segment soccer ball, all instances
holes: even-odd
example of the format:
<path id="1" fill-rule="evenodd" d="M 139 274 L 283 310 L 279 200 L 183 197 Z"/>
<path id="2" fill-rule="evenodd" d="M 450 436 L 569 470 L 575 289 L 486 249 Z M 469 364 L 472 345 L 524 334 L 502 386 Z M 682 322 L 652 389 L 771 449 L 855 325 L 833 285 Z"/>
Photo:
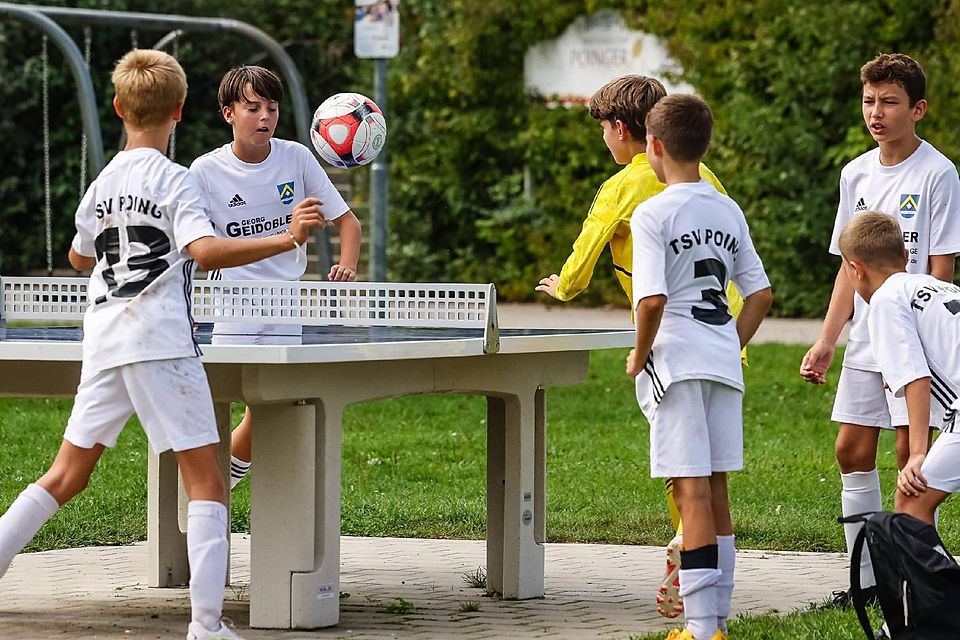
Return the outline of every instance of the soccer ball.
<path id="1" fill-rule="evenodd" d="M 386 139 L 386 125 L 385 120 L 378 106 L 370 99 L 358 93 L 338 93 L 325 100 L 316 110 L 313 117 L 310 133 L 313 144 L 319 156 L 332 165 L 344 169 L 365 165 L 374 160 L 384 146 Z"/>

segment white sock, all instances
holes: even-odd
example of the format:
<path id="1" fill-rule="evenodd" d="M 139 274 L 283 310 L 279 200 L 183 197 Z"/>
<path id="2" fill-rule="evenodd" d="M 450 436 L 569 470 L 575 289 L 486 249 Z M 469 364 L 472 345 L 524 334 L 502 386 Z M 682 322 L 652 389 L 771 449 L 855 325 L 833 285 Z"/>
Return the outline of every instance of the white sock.
<path id="1" fill-rule="evenodd" d="M 191 576 L 189 586 L 192 609 L 192 621 L 202 625 L 206 630 L 218 630 L 220 626 L 228 558 L 227 526 L 228 516 L 226 508 L 223 504 L 214 501 L 194 500 L 188 503 L 187 543 L 190 572 Z"/>
<path id="2" fill-rule="evenodd" d="M 241 460 L 231 454 L 230 476 L 231 474 L 230 485 L 231 492 L 239 482 L 243 479 L 250 469 L 251 462 Z"/>
<path id="3" fill-rule="evenodd" d="M 736 557 L 735 540 L 735 535 L 717 535 L 718 549 L 718 568 L 721 573 L 716 585 L 717 595 L 717 608 L 718 626 L 722 631 L 727 632 L 727 620 L 730 614 L 733 589 Z"/>
<path id="4" fill-rule="evenodd" d="M 841 474 L 842 488 L 841 497 L 842 515 L 847 516 L 866 512 L 881 511 L 882 505 L 879 475 L 877 469 L 866 472 L 854 472 Z M 861 561 L 861 587 L 866 588 L 876 584 L 872 568 L 872 564 L 867 547 L 864 544 Z M 846 523 L 844 529 L 848 558 L 851 554 L 856 537 L 863 523 Z"/>
<path id="5" fill-rule="evenodd" d="M 717 589 L 716 584 L 720 576 L 720 570 L 707 568 L 691 569 L 681 569 L 679 573 L 680 581 L 680 594 L 684 600 L 685 627 L 698 639 L 710 640 L 718 629 Z"/>
<path id="6" fill-rule="evenodd" d="M 24 489 L 0 518 L 0 578 L 4 575 L 13 559 L 36 534 L 39 530 L 59 509 L 59 503 L 39 484 L 30 484 Z"/>

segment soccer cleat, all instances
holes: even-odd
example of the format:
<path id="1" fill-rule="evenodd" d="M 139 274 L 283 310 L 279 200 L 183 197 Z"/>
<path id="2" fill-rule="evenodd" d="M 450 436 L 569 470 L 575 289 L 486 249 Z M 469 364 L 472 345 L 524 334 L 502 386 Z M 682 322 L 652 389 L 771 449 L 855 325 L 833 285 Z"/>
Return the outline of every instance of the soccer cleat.
<path id="1" fill-rule="evenodd" d="M 666 551 L 666 572 L 659 588 L 656 599 L 658 613 L 662 616 L 668 618 L 675 618 L 683 612 L 683 601 L 680 594 L 679 572 L 681 563 L 680 556 L 680 551 L 682 544 L 682 535 L 677 535 L 668 543 Z"/>
<path id="2" fill-rule="evenodd" d="M 236 633 L 236 631 L 229 627 L 225 621 L 221 620 L 219 630 L 213 631 L 208 630 L 202 626 L 199 622 L 191 622 L 188 629 L 187 640 L 243 640 L 241 636 Z"/>
<path id="3" fill-rule="evenodd" d="M 673 629 L 668 635 L 665 640 L 697 640 L 688 629 Z M 712 637 L 711 640 L 728 640 L 727 634 L 721 630 L 718 629 Z"/>

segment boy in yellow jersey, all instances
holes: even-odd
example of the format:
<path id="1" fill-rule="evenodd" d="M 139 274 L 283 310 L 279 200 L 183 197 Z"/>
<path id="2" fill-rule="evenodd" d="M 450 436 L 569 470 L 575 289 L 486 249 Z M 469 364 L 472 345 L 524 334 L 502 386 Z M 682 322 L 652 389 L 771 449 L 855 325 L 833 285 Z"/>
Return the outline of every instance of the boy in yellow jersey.
<path id="1" fill-rule="evenodd" d="M 626 75 L 607 83 L 592 96 L 589 105 L 589 115 L 601 123 L 604 141 L 617 163 L 625 167 L 601 184 L 571 253 L 559 273 L 541 279 L 536 289 L 564 302 L 571 300 L 588 286 L 600 255 L 609 243 L 615 274 L 633 309 L 632 280 L 633 249 L 629 223 L 638 204 L 665 190 L 665 185 L 659 181 L 647 159 L 645 118 L 652 108 L 666 93 L 662 84 L 654 78 L 638 75 Z M 667 478 L 665 482 L 668 507 L 677 536 L 667 546 L 667 571 L 657 594 L 658 611 L 663 617 L 674 618 L 683 611 L 679 593 L 679 570 L 682 524 L 673 496 L 672 480 Z M 727 297 L 731 313 L 736 317 L 742 306 L 742 300 L 733 283 L 727 285 Z M 725 190 L 715 175 L 702 162 L 699 166 L 701 178 L 725 195 Z"/>

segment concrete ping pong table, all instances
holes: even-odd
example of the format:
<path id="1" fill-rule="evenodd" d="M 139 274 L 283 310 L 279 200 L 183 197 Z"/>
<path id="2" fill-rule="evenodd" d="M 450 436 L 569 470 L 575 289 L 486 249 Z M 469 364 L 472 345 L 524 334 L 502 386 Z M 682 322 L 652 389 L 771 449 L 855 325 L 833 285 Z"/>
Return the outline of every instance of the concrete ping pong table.
<path id="1" fill-rule="evenodd" d="M 342 412 L 349 404 L 410 394 L 453 393 L 484 395 L 487 401 L 487 589 L 514 600 L 544 596 L 544 571 L 546 447 L 545 387 L 574 384 L 586 378 L 590 350 L 632 346 L 631 331 L 587 330 L 499 330 L 494 285 L 291 282 L 194 281 L 194 316 L 217 415 L 223 471 L 228 476 L 231 401 L 247 403 L 255 416 L 251 494 L 250 625 L 257 628 L 308 629 L 336 625 L 339 618 Z M 0 329 L 0 396 L 73 397 L 80 376 L 82 331 L 77 325 L 87 304 L 87 278 L 4 278 Z M 184 500 L 172 452 L 148 458 L 148 584 L 157 588 L 187 582 Z M 265 322 L 291 325 L 295 344 L 209 344 L 212 322 Z M 73 326 L 7 326 L 14 320 Z"/>

